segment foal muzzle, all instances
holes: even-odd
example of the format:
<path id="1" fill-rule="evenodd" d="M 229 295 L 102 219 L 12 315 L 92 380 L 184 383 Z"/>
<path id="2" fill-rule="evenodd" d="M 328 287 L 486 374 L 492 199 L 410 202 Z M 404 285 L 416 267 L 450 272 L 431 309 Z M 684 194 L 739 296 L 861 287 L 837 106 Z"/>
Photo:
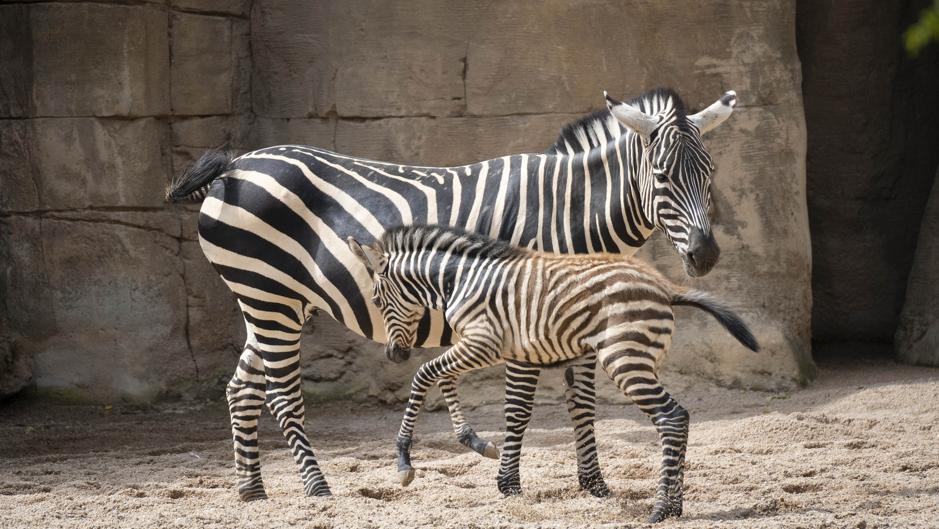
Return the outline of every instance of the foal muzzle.
<path id="1" fill-rule="evenodd" d="M 385 353 L 387 358 L 394 363 L 400 363 L 409 359 L 411 352 L 410 347 L 402 347 L 395 343 L 389 342 L 385 347 Z"/>

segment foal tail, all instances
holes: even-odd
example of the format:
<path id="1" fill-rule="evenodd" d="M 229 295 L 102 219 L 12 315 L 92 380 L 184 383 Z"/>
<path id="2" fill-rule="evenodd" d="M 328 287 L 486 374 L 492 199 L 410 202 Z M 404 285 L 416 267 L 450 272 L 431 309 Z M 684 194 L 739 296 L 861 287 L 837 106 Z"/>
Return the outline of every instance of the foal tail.
<path id="1" fill-rule="evenodd" d="M 696 307 L 709 313 L 742 344 L 754 352 L 759 351 L 760 347 L 756 339 L 748 327 L 734 312 L 710 295 L 704 292 L 695 290 L 686 290 L 686 291 L 673 294 L 672 305 L 680 305 Z"/>
<path id="2" fill-rule="evenodd" d="M 186 200 L 198 202 L 204 199 L 212 182 L 227 171 L 233 158 L 232 153 L 218 150 L 208 150 L 196 162 L 188 167 L 182 175 L 167 188 L 165 198 L 169 202 L 177 202 Z"/>

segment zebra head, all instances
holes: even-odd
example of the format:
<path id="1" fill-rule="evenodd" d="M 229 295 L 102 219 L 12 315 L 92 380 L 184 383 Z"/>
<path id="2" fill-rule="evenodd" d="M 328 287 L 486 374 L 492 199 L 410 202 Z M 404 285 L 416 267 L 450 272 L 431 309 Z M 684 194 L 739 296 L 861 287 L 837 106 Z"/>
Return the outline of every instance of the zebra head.
<path id="1" fill-rule="evenodd" d="M 710 226 L 710 214 L 712 210 L 711 175 L 715 169 L 711 156 L 702 143 L 701 136 L 719 125 L 730 116 L 736 103 L 736 94 L 730 90 L 714 103 L 697 114 L 687 115 L 682 100 L 672 90 L 658 89 L 647 93 L 629 103 L 616 100 L 604 93 L 609 111 L 620 124 L 637 135 L 642 143 L 637 182 L 640 190 L 643 212 L 652 225 L 662 230 L 681 256 L 686 273 L 693 278 L 707 274 L 717 262 L 720 252 Z"/>
<path id="2" fill-rule="evenodd" d="M 395 268 L 389 265 L 389 258 L 380 240 L 368 245 L 362 246 L 354 238 L 348 237 L 347 242 L 351 251 L 362 263 L 372 276 L 373 282 L 371 301 L 380 311 L 384 320 L 387 339 L 385 353 L 388 359 L 396 363 L 402 362 L 410 358 L 410 351 L 416 340 L 418 325 L 424 310 L 424 306 L 421 301 L 399 287 L 401 281 L 392 281 L 390 278 L 395 276 Z"/>

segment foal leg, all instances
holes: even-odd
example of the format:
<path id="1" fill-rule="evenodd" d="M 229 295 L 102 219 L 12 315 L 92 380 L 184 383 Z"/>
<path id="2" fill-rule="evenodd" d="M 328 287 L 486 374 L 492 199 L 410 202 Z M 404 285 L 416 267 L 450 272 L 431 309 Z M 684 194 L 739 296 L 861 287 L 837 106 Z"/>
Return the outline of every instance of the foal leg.
<path id="1" fill-rule="evenodd" d="M 497 480 L 499 491 L 506 495 L 517 495 L 522 493 L 519 470 L 520 454 L 523 436 L 531 417 L 533 400 L 540 374 L 540 368 L 507 361 L 505 374 L 506 378 L 505 399 L 504 409 L 506 424 L 506 433 L 504 442 L 501 462 Z"/>
<path id="2" fill-rule="evenodd" d="M 499 450 L 493 442 L 480 438 L 466 421 L 457 395 L 456 384 L 456 379 L 450 378 L 444 378 L 439 380 L 437 384 L 445 398 L 455 433 L 459 442 L 464 446 L 486 457 L 494 459 L 499 458 Z"/>
<path id="3" fill-rule="evenodd" d="M 659 435 L 662 449 L 662 462 L 653 512 L 649 519 L 649 523 L 657 523 L 669 517 L 682 515 L 683 498 L 683 469 L 689 429 L 689 415 L 660 384 L 655 374 L 654 365 L 664 352 L 664 347 L 656 351 L 653 346 L 639 347 L 633 341 L 604 346 L 598 353 L 600 362 L 619 388 L 644 412 L 650 417 Z"/>
<path id="4" fill-rule="evenodd" d="M 441 379 L 457 379 L 460 375 L 473 370 L 493 365 L 501 361 L 498 353 L 487 348 L 470 346 L 465 336 L 463 340 L 441 355 L 423 364 L 413 378 L 410 396 L 396 441 L 398 476 L 402 486 L 406 486 L 413 480 L 415 473 L 411 463 L 410 454 L 414 425 L 425 398 L 427 390 Z"/>
<path id="5" fill-rule="evenodd" d="M 603 479 L 599 465 L 594 425 L 596 413 L 596 396 L 595 383 L 596 353 L 592 352 L 583 357 L 581 361 L 567 368 L 564 375 L 568 410 L 575 429 L 575 443 L 578 465 L 578 480 L 581 488 L 598 497 L 606 497 L 610 495 L 610 491 Z"/>
<path id="6" fill-rule="evenodd" d="M 258 420 L 265 402 L 265 382 L 263 362 L 252 345 L 250 339 L 241 356 L 236 370 L 227 387 L 226 394 L 229 407 L 234 448 L 234 454 L 239 496 L 244 501 L 248 501 L 267 498 L 262 480 L 258 441 Z"/>

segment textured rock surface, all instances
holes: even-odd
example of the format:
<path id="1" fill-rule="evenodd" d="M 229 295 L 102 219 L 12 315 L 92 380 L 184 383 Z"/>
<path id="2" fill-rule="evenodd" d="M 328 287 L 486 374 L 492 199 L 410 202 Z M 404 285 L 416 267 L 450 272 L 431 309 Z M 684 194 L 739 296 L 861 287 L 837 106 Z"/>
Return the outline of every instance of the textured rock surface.
<path id="1" fill-rule="evenodd" d="M 934 46 L 914 60 L 905 56 L 898 35 L 929 1 L 893 2 L 866 1 L 842 2 L 805 0 L 799 2 L 799 49 L 803 65 L 808 138 L 807 193 L 813 245 L 813 336 L 821 342 L 855 341 L 892 342 L 904 296 L 919 224 L 939 158 L 936 143 L 939 124 L 939 47 Z"/>
<path id="2" fill-rule="evenodd" d="M 179 115 L 228 114 L 232 108 L 232 86 L 234 70 L 232 66 L 232 25 L 228 18 L 187 14 L 176 14 L 171 17 L 173 41 L 171 100 L 173 113 Z"/>
<path id="3" fill-rule="evenodd" d="M 542 151 L 553 141 L 560 125 L 601 104 L 602 89 L 627 98 L 655 85 L 673 85 L 698 109 L 732 87 L 741 95 L 737 113 L 705 140 L 720 165 L 715 182 L 723 260 L 711 276 L 697 282 L 738 305 L 765 344 L 763 354 L 744 354 L 705 316 L 683 311 L 669 367 L 743 385 L 777 386 L 803 380 L 812 373 L 809 346 L 809 252 L 804 189 L 805 132 L 794 34 L 795 4 L 781 1 L 696 7 L 674 2 L 638 2 L 625 17 L 621 3 L 605 1 L 550 5 L 479 2 L 402 4 L 361 0 L 308 3 L 303 1 L 171 0 L 164 2 L 76 2 L 3 6 L 0 82 L 0 167 L 3 171 L 0 213 L 4 308 L 0 316 L 0 341 L 33 358 L 35 384 L 97 399 L 167 395 L 195 396 L 220 391 L 240 352 L 245 332 L 232 296 L 202 256 L 195 235 L 196 206 L 164 206 L 160 201 L 166 181 L 206 148 L 225 144 L 237 151 L 278 143 L 313 144 L 361 156 L 423 164 L 458 164 L 515 152 Z M 315 399 L 342 396 L 390 401 L 405 397 L 410 376 L 427 352 L 400 366 L 387 363 L 379 346 L 359 339 L 329 319 L 315 317 L 304 339 L 304 387 Z M 684 284 L 673 250 L 657 239 L 642 253 Z M 470 379 L 467 391 L 501 382 L 500 369 Z M 694 24 L 673 23 L 677 4 Z"/>
<path id="4" fill-rule="evenodd" d="M 169 50 L 166 11 L 156 6 L 140 5 L 112 5 L 93 3 L 50 3 L 30 6 L 30 22 L 32 34 L 33 109 L 38 116 L 134 116 L 166 114 L 169 109 Z"/>
<path id="5" fill-rule="evenodd" d="M 909 278 L 904 305 L 900 317 L 895 340 L 896 355 L 901 361 L 921 365 L 939 366 L 939 184 L 934 183 L 919 232 L 919 241 L 917 245 Z M 935 180 L 939 183 L 939 169 Z"/>

